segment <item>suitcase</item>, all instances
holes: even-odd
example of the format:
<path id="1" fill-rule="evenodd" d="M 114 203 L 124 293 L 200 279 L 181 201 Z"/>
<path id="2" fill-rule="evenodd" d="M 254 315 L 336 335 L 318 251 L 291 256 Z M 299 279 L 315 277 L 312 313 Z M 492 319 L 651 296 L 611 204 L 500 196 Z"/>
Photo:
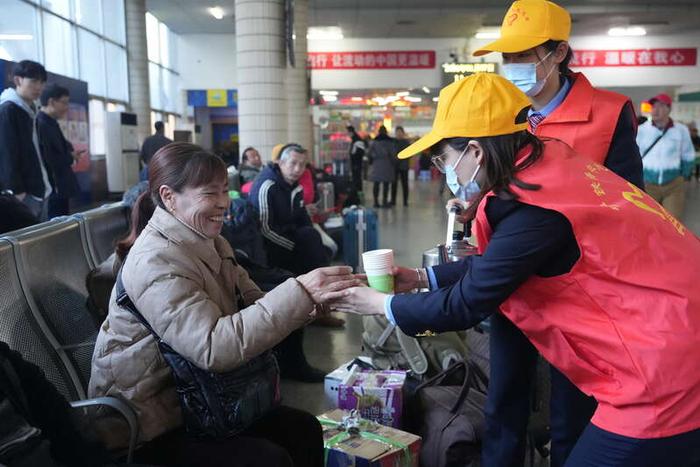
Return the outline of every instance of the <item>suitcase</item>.
<path id="1" fill-rule="evenodd" d="M 361 272 L 361 254 L 366 251 L 374 250 L 378 248 L 379 240 L 378 224 L 376 212 L 371 209 L 353 206 L 349 208 L 344 217 L 343 245 L 344 259 L 345 264 L 353 267 L 355 272 Z"/>
<path id="2" fill-rule="evenodd" d="M 335 207 L 335 190 L 333 182 L 322 182 L 317 184 L 317 191 L 319 194 L 319 198 L 318 207 L 321 212 L 326 213 L 334 209 Z"/>

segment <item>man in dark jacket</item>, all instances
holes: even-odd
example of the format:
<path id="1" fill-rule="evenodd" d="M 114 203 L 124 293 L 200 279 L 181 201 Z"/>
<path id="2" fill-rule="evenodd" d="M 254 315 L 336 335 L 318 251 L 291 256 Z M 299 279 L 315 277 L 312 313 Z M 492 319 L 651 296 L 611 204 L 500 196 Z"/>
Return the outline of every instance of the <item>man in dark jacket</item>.
<path id="1" fill-rule="evenodd" d="M 148 180 L 148 173 L 147 169 L 150 161 L 153 156 L 159 149 L 172 142 L 172 141 L 164 135 L 164 124 L 161 120 L 154 123 L 155 133 L 145 139 L 142 145 L 140 156 L 143 162 L 144 167 L 141 173 L 141 180 Z"/>
<path id="2" fill-rule="evenodd" d="M 0 96 L 0 169 L 0 191 L 13 195 L 28 206 L 31 212 L 41 221 L 47 219 L 47 200 L 52 191 L 51 176 L 42 157 L 36 123 L 37 111 L 34 102 L 40 97 L 48 75 L 42 64 L 25 60 L 18 63 L 13 70 L 13 87 L 5 89 Z"/>
<path id="3" fill-rule="evenodd" d="M 267 253 L 270 265 L 283 268 L 298 274 L 302 274 L 329 264 L 329 252 L 323 245 L 319 234 L 314 228 L 304 205 L 302 188 L 298 182 L 306 167 L 306 150 L 295 144 L 289 144 L 282 148 L 278 162 L 267 165 L 254 182 L 249 198 L 259 213 L 262 232 L 265 239 Z"/>
<path id="4" fill-rule="evenodd" d="M 48 200 L 48 218 L 69 214 L 69 199 L 78 194 L 79 190 L 77 179 L 72 169 L 72 164 L 87 152 L 75 153 L 72 145 L 65 137 L 58 123 L 68 112 L 69 104 L 69 90 L 63 87 L 55 84 L 50 84 L 44 90 L 41 96 L 41 102 L 42 108 L 37 117 L 38 130 L 41 137 L 41 150 L 54 182 L 55 189 Z"/>

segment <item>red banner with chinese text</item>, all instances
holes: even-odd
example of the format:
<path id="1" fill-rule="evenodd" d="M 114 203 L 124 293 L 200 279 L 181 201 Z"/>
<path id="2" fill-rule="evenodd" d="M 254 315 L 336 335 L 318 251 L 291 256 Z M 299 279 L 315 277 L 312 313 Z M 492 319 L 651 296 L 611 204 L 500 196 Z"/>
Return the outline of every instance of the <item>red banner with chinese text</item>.
<path id="1" fill-rule="evenodd" d="M 435 51 L 386 51 L 308 52 L 308 68 L 313 69 L 327 70 L 340 69 L 431 69 L 435 67 L 436 57 Z"/>
<path id="2" fill-rule="evenodd" d="M 570 64 L 571 67 L 600 67 L 661 66 L 665 67 L 674 66 L 695 66 L 697 62 L 697 48 L 669 48 L 667 49 L 644 49 L 622 50 L 574 50 L 574 54 Z"/>

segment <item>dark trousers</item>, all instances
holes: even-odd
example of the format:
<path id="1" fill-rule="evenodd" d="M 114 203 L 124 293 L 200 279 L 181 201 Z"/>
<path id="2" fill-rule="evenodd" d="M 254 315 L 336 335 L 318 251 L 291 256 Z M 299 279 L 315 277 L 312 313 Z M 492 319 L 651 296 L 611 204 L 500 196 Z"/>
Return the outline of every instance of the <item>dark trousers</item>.
<path id="1" fill-rule="evenodd" d="M 361 159 L 359 162 L 351 162 L 351 173 L 353 188 L 358 192 L 363 191 L 363 179 L 362 175 L 363 169 L 363 164 Z"/>
<path id="2" fill-rule="evenodd" d="M 241 434 L 225 440 L 207 440 L 191 438 L 181 429 L 167 433 L 147 443 L 135 453 L 135 462 L 146 464 L 181 467 L 322 467 L 324 462 L 322 431 L 319 423 L 313 415 L 293 408 L 281 406 L 266 415 Z"/>
<path id="3" fill-rule="evenodd" d="M 584 431 L 566 463 L 566 467 L 696 467 L 700 465 L 700 429 L 667 438 L 647 439 L 639 439 L 626 437 L 603 430 L 589 423 Z"/>
<path id="4" fill-rule="evenodd" d="M 51 219 L 58 216 L 64 216 L 69 214 L 69 199 L 59 195 L 55 192 L 50 195 L 48 202 L 48 218 Z"/>
<path id="5" fill-rule="evenodd" d="M 295 235 L 293 239 L 295 246 L 293 251 L 288 250 L 266 239 L 265 244 L 269 265 L 282 268 L 297 274 L 304 274 L 320 267 L 328 266 L 330 263 L 330 250 L 323 245 L 320 235 L 313 227 L 309 226 L 299 228 L 295 231 Z"/>
<path id="6" fill-rule="evenodd" d="M 402 187 L 403 200 L 403 204 L 407 206 L 409 195 L 408 170 L 396 170 L 396 180 L 392 183 L 391 192 L 391 203 L 394 204 L 396 203 L 396 199 L 398 188 L 399 181 Z"/>
<path id="7" fill-rule="evenodd" d="M 486 427 L 482 449 L 482 466 L 487 467 L 519 467 L 524 465 L 527 427 L 530 410 L 530 401 L 537 358 L 537 351 L 520 330 L 501 314 L 495 314 L 491 316 L 490 343 L 490 377 L 487 403 L 485 409 Z M 562 467 L 580 435 L 590 420 L 596 405 L 594 400 L 580 392 L 563 374 L 551 367 L 551 384 L 550 421 L 552 441 L 552 467 Z"/>
<path id="8" fill-rule="evenodd" d="M 390 182 L 374 182 L 373 189 L 373 193 L 374 203 L 375 207 L 379 206 L 379 189 L 380 183 L 382 186 L 382 204 L 387 206 L 388 202 L 388 197 L 390 185 Z"/>

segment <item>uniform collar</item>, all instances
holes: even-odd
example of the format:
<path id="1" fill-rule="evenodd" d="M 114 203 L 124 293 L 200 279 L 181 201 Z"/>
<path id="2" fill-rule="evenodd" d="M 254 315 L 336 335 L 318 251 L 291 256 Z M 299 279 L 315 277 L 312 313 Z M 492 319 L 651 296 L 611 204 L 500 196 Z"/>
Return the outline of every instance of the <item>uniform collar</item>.
<path id="1" fill-rule="evenodd" d="M 233 251 L 224 238 L 220 236 L 215 239 L 209 239 L 198 233 L 183 223 L 161 207 L 157 207 L 148 225 L 157 231 L 170 241 L 179 246 L 186 246 L 188 251 L 200 259 L 206 264 L 216 273 L 220 271 L 222 259 L 233 258 Z"/>
<path id="2" fill-rule="evenodd" d="M 547 123 L 582 122 L 589 121 L 592 109 L 592 97 L 594 90 L 590 83 L 582 73 L 573 73 L 567 77 L 571 83 L 571 88 L 568 93 L 559 105 L 551 113 L 542 124 Z"/>
<path id="3" fill-rule="evenodd" d="M 541 115 L 545 117 L 549 116 L 552 112 L 558 108 L 561 103 L 565 100 L 571 87 L 571 83 L 568 77 L 564 76 L 563 78 L 563 82 L 560 89 L 551 101 L 540 110 L 536 110 L 532 108 L 528 111 L 528 116 L 536 113 Z"/>

